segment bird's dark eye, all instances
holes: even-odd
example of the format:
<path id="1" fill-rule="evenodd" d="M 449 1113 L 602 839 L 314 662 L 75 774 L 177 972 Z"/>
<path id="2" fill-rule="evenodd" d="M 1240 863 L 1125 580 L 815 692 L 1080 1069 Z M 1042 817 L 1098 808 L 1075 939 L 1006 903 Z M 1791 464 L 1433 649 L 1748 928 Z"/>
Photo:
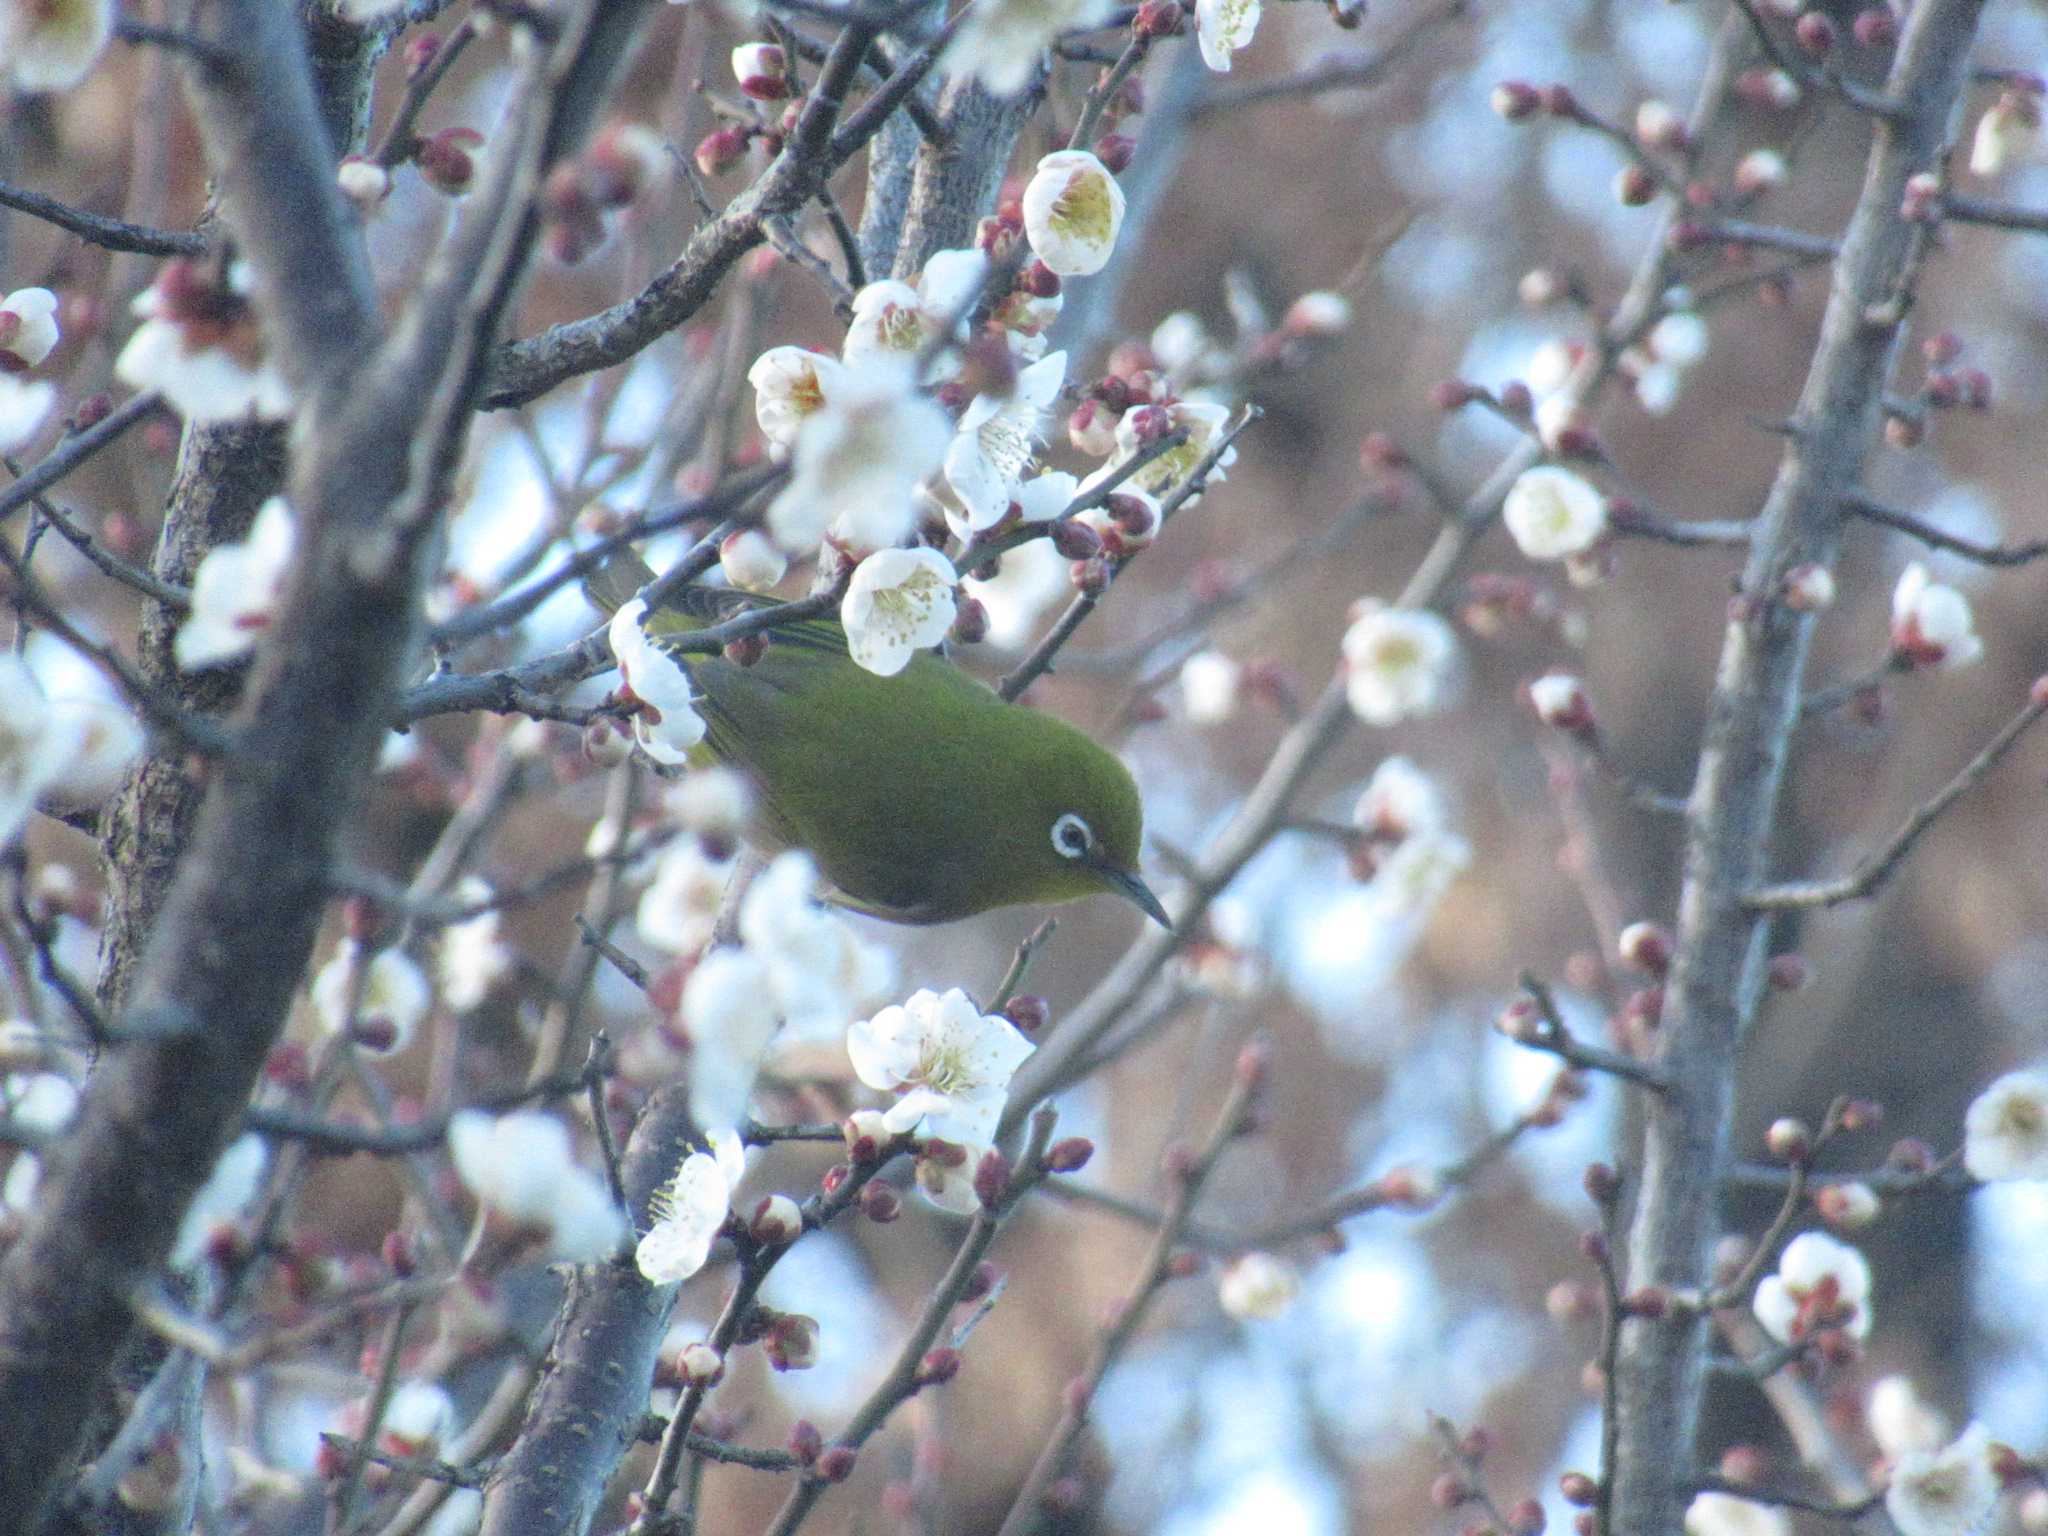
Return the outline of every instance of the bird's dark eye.
<path id="1" fill-rule="evenodd" d="M 1094 834 L 1086 822 L 1077 814 L 1065 813 L 1057 819 L 1051 828 L 1051 841 L 1056 851 L 1066 859 L 1078 859 L 1086 855 L 1094 845 Z"/>

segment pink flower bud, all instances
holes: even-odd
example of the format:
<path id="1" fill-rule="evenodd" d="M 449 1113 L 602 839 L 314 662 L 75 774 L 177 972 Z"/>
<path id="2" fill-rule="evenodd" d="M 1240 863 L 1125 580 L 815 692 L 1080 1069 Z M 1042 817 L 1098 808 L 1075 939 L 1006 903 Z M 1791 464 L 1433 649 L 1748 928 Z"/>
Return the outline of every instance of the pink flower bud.
<path id="1" fill-rule="evenodd" d="M 728 125 L 715 130 L 700 141 L 694 152 L 694 162 L 701 173 L 708 177 L 720 176 L 743 160 L 747 146 L 747 134 L 740 127 Z"/>
<path id="2" fill-rule="evenodd" d="M 1538 719 L 1544 724 L 1582 737 L 1592 735 L 1597 727 L 1589 694 L 1580 679 L 1565 673 L 1550 673 L 1533 681 L 1528 687 L 1529 700 Z"/>
<path id="3" fill-rule="evenodd" d="M 1049 1173 L 1064 1174 L 1076 1172 L 1086 1166 L 1095 1151 L 1094 1143 L 1086 1137 L 1069 1137 L 1054 1143 L 1047 1151 L 1044 1158 L 1044 1167 Z"/>
<path id="4" fill-rule="evenodd" d="M 1139 6 L 1132 23 L 1132 32 L 1135 37 L 1153 40 L 1176 36 L 1183 30 L 1184 14 L 1177 0 L 1144 0 Z"/>
<path id="5" fill-rule="evenodd" d="M 1810 965 L 1803 956 L 1795 953 L 1787 953 L 1771 957 L 1767 967 L 1767 979 L 1773 989 L 1785 992 L 1795 992 L 1803 989 L 1810 980 L 1811 972 Z"/>
<path id="6" fill-rule="evenodd" d="M 1130 164 L 1135 152 L 1135 140 L 1125 134 L 1114 133 L 1103 136 L 1095 145 L 1093 151 L 1097 158 L 1113 176 L 1121 174 Z"/>
<path id="7" fill-rule="evenodd" d="M 842 1444 L 826 1449 L 817 1459 L 814 1470 L 820 1480 L 827 1483 L 837 1483 L 846 1480 L 853 1472 L 858 1454 L 854 1447 Z"/>
<path id="8" fill-rule="evenodd" d="M 804 1229 L 800 1208 L 788 1196 L 777 1193 L 763 1198 L 756 1204 L 749 1226 L 749 1234 L 756 1243 L 764 1247 L 780 1247 L 795 1239 Z"/>
<path id="9" fill-rule="evenodd" d="M 732 73 L 743 94 L 760 101 L 781 101 L 790 95 L 786 75 L 787 55 L 779 45 L 763 42 L 753 42 L 737 46 L 730 55 Z"/>
<path id="10" fill-rule="evenodd" d="M 1596 1161 L 1586 1166 L 1582 1176 L 1582 1185 L 1587 1195 L 1598 1204 L 1605 1205 L 1610 1204 L 1618 1198 L 1621 1191 L 1621 1178 L 1613 1167 L 1605 1163 Z"/>
<path id="11" fill-rule="evenodd" d="M 1839 29 L 1829 16 L 1819 11 L 1808 11 L 1799 18 L 1793 30 L 1795 40 L 1803 51 L 1814 58 L 1822 58 L 1831 52 L 1839 39 Z"/>
<path id="12" fill-rule="evenodd" d="M 1631 163 L 1617 172 L 1613 184 L 1616 200 L 1626 207 L 1641 207 L 1652 201 L 1657 193 L 1658 185 L 1655 176 L 1643 166 Z"/>
<path id="13" fill-rule="evenodd" d="M 1652 976 L 1662 977 L 1669 969 L 1674 939 L 1668 930 L 1654 923 L 1638 921 L 1625 927 L 1617 940 L 1620 958 L 1626 963 Z"/>
<path id="14" fill-rule="evenodd" d="M 779 1372 L 807 1369 L 816 1363 L 819 1329 L 816 1320 L 803 1314 L 781 1313 L 775 1319 L 762 1345 L 772 1367 Z"/>
<path id="15" fill-rule="evenodd" d="M 1061 518 L 1051 524 L 1051 541 L 1061 556 L 1073 561 L 1086 561 L 1100 554 L 1102 546 L 1101 537 L 1093 528 L 1075 518 Z"/>
<path id="16" fill-rule="evenodd" d="M 802 1465 L 808 1466 L 815 1463 L 822 1449 L 822 1437 L 816 1426 L 806 1419 L 799 1419 L 792 1424 L 786 1443 L 790 1451 Z"/>
<path id="17" fill-rule="evenodd" d="M 1011 1165 L 1009 1159 L 998 1149 L 992 1148 L 982 1156 L 975 1169 L 973 1185 L 977 1197 L 984 1208 L 993 1211 L 1000 1207 L 1009 1190 L 1011 1179 Z"/>
<path id="18" fill-rule="evenodd" d="M 878 1224 L 887 1224 L 896 1220 L 901 1214 L 903 1200 L 896 1190 L 885 1184 L 871 1183 L 863 1188 L 860 1199 L 863 1214 Z"/>
<path id="19" fill-rule="evenodd" d="M 962 1356 L 958 1349 L 942 1346 L 931 1350 L 922 1357 L 917 1370 L 918 1385 L 939 1385 L 950 1381 L 957 1375 L 962 1363 Z"/>
<path id="20" fill-rule="evenodd" d="M 1573 1471 L 1563 1474 L 1559 1482 L 1559 1492 L 1567 1502 L 1576 1506 L 1590 1507 L 1598 1499 L 1598 1485 L 1594 1479 L 1581 1472 Z"/>
<path id="21" fill-rule="evenodd" d="M 1859 46 L 1869 48 L 1888 48 L 1896 42 L 1898 35 L 1897 20 L 1887 7 L 1880 5 L 1858 12 L 1852 23 L 1852 36 Z"/>
<path id="22" fill-rule="evenodd" d="M 484 143 L 483 135 L 470 127 L 453 127 L 442 131 L 423 141 L 414 152 L 414 162 L 425 180 L 439 191 L 451 196 L 465 195 L 474 179 L 475 169 L 474 151 Z"/>
<path id="23" fill-rule="evenodd" d="M 1534 87 L 1525 82 L 1510 80 L 1496 85 L 1488 98 L 1493 111 L 1504 120 L 1513 123 L 1525 122 L 1534 117 L 1542 107 L 1542 97 Z"/>
<path id="24" fill-rule="evenodd" d="M 1818 612 L 1831 606 L 1836 596 L 1836 585 L 1831 572 L 1822 566 L 1810 562 L 1797 565 L 1786 572 L 1781 589 L 1781 599 L 1787 607 L 1797 612 Z"/>
<path id="25" fill-rule="evenodd" d="M 695 1341 L 684 1346 L 677 1356 L 677 1372 L 683 1382 L 692 1386 L 707 1387 L 716 1383 L 723 1376 L 724 1360 L 718 1351 L 703 1341 Z"/>
<path id="26" fill-rule="evenodd" d="M 1118 413 L 1109 408 L 1104 402 L 1094 399 L 1084 399 L 1070 415 L 1068 422 L 1069 441 L 1077 451 L 1090 457 L 1105 458 L 1115 450 Z"/>
<path id="27" fill-rule="evenodd" d="M 1766 1132 L 1765 1145 L 1770 1154 L 1780 1161 L 1788 1163 L 1802 1162 L 1810 1155 L 1812 1147 L 1812 1133 L 1810 1127 L 1803 1121 L 1793 1117 L 1783 1117 L 1773 1122 Z"/>

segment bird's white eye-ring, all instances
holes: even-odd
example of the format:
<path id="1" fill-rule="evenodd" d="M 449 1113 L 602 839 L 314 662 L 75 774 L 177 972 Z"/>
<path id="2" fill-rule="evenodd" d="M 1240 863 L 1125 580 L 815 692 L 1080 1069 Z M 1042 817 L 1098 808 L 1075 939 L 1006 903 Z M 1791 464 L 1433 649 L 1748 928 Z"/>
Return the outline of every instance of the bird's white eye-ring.
<path id="1" fill-rule="evenodd" d="M 1051 841 L 1056 851 L 1065 859 L 1080 859 L 1090 852 L 1094 844 L 1094 834 L 1085 820 L 1073 813 L 1060 815 L 1051 828 Z"/>

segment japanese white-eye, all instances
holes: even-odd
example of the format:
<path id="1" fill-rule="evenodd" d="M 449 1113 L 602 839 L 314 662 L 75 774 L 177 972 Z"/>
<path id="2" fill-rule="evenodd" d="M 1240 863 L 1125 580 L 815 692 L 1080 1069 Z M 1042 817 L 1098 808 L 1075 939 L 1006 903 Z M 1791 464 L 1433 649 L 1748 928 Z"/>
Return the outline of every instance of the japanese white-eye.
<path id="1" fill-rule="evenodd" d="M 723 655 L 671 652 L 660 644 L 770 601 L 727 588 L 688 586 L 642 619 L 643 631 L 685 669 L 708 729 L 692 758 L 726 763 L 744 772 L 757 792 L 756 840 L 767 846 L 807 848 L 846 905 L 889 920 L 920 925 L 948 921 L 1011 904 L 1064 902 L 1103 891 L 1119 895 L 1170 927 L 1165 909 L 1138 873 L 1143 808 L 1133 778 L 1118 758 L 1072 725 L 1012 702 L 946 660 L 921 651 L 895 676 L 878 676 L 852 661 L 845 632 L 835 619 L 819 618 L 774 628 L 758 658 L 743 665 Z M 614 561 L 587 583 L 592 599 L 615 611 L 652 577 L 643 563 Z"/>

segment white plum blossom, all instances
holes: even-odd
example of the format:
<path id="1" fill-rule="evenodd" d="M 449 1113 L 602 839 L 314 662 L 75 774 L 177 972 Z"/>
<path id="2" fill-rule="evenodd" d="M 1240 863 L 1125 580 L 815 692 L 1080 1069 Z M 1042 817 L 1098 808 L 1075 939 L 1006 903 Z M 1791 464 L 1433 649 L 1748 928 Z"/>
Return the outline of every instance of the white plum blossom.
<path id="1" fill-rule="evenodd" d="M 1254 1250 L 1241 1255 L 1229 1262 L 1221 1271 L 1218 1283 L 1219 1300 L 1225 1312 L 1238 1319 L 1248 1321 L 1267 1321 L 1281 1316 L 1298 1297 L 1301 1286 L 1299 1273 L 1292 1264 L 1269 1253 Z"/>
<path id="2" fill-rule="evenodd" d="M 55 316 L 57 298 L 48 288 L 32 287 L 17 290 L 0 301 L 0 372 L 16 372 L 37 366 L 45 360 L 59 340 L 59 330 Z"/>
<path id="3" fill-rule="evenodd" d="M 916 651 L 937 645 L 949 631 L 956 615 L 955 591 L 959 578 L 949 559 L 934 549 L 882 549 L 864 559 L 856 569 L 840 609 L 852 660 L 868 671 L 887 677 L 902 671 Z"/>
<path id="4" fill-rule="evenodd" d="M 909 371 L 940 338 L 958 339 L 973 305 L 988 278 L 989 258 L 977 247 L 938 251 L 928 260 L 915 285 L 891 278 L 867 284 L 854 295 L 850 322 L 840 356 L 851 367 L 882 360 Z M 942 379 L 957 371 L 958 356 L 940 356 L 929 377 Z"/>
<path id="5" fill-rule="evenodd" d="M 2048 1071 L 2014 1071 L 1998 1078 L 1970 1104 L 1965 1119 L 1964 1166 L 1973 1177 L 1985 1181 L 2048 1179 Z"/>
<path id="6" fill-rule="evenodd" d="M 288 387 L 268 359 L 253 308 L 247 302 L 252 282 L 246 262 L 231 265 L 224 286 L 192 259 L 169 262 L 152 285 L 134 300 L 133 311 L 144 318 L 115 361 L 115 376 L 137 388 L 158 390 L 175 410 L 190 420 L 277 419 L 289 414 L 292 402 Z"/>
<path id="7" fill-rule="evenodd" d="M 1011 97 L 1031 83 L 1046 49 L 1060 33 L 1094 27 L 1112 10 L 1108 0 L 985 0 L 967 11 L 964 23 L 942 60 L 948 74 L 977 77 L 993 95 Z"/>
<path id="8" fill-rule="evenodd" d="M 768 963 L 751 949 L 726 947 L 707 953 L 688 976 L 680 1004 L 680 1017 L 691 1038 L 690 1099 L 692 1117 L 700 1124 L 736 1123 L 745 1117 L 764 1057 L 782 1022 Z"/>
<path id="9" fill-rule="evenodd" d="M 968 528 L 977 532 L 996 525 L 1018 498 L 1027 471 L 1032 467 L 1051 407 L 1065 382 L 1066 354 L 1058 351 L 1019 371 L 1009 396 L 977 395 L 965 410 L 944 456 L 944 477 L 965 510 Z"/>
<path id="10" fill-rule="evenodd" d="M 449 1121 L 448 1146 L 457 1175 L 479 1204 L 517 1223 L 546 1225 L 565 1181 L 575 1172 L 568 1128 L 552 1116 L 536 1110 L 519 1110 L 499 1117 L 480 1110 L 459 1110 Z"/>
<path id="11" fill-rule="evenodd" d="M 1885 1507 L 1901 1536 L 1969 1536 L 1988 1525 L 2001 1493 L 2001 1484 L 1993 1462 L 1993 1443 L 1984 1425 L 1974 1422 L 1951 1444 L 1941 1450 L 1909 1452 L 1896 1460 L 1885 1496 Z"/>
<path id="12" fill-rule="evenodd" d="M 57 398 L 56 386 L 48 380 L 27 380 L 6 371 L 0 371 L 0 452 L 15 452 L 29 443 L 48 415 Z"/>
<path id="13" fill-rule="evenodd" d="M 799 849 L 779 854 L 752 884 L 740 906 L 739 931 L 746 946 L 766 964 L 767 989 L 790 1037 L 816 1039 L 836 1035 L 869 1004 L 885 994 L 895 981 L 891 953 L 861 940 L 844 920 L 817 904 L 818 874 L 813 860 Z"/>
<path id="14" fill-rule="evenodd" d="M 1021 522 L 1029 524 L 1055 521 L 1062 516 L 1079 494 L 1078 477 L 1063 471 L 1046 471 L 1024 482 L 1018 489 L 1015 500 Z"/>
<path id="15" fill-rule="evenodd" d="M 113 0 L 0 0 L 0 60 L 14 86 L 29 93 L 65 90 L 79 83 L 91 70 L 110 37 L 114 20 Z"/>
<path id="16" fill-rule="evenodd" d="M 719 905 L 734 868 L 731 859 L 711 859 L 695 837 L 673 841 L 656 860 L 654 878 L 643 894 L 636 910 L 636 927 L 643 940 L 666 953 L 682 956 L 697 953 L 713 936 Z"/>
<path id="17" fill-rule="evenodd" d="M 1367 892 L 1375 912 L 1391 920 L 1427 916 L 1454 880 L 1470 868 L 1474 854 L 1466 839 L 1446 831 L 1439 830 L 1406 837 L 1380 857 Z"/>
<path id="18" fill-rule="evenodd" d="M 1182 665 L 1179 678 L 1184 711 L 1189 722 L 1200 727 L 1225 723 L 1236 713 L 1243 679 L 1243 666 L 1220 651 L 1206 650 L 1189 657 Z"/>
<path id="19" fill-rule="evenodd" d="M 1556 465 L 1541 465 L 1521 473 L 1510 488 L 1502 505 L 1502 521 L 1525 557 L 1534 560 L 1558 560 L 1587 551 L 1602 537 L 1607 527 L 1606 501 L 1597 488 L 1577 473 Z"/>
<path id="20" fill-rule="evenodd" d="M 915 518 L 914 494 L 921 480 L 939 467 L 954 430 L 939 406 L 910 389 L 910 375 L 899 368 L 870 366 L 849 374 L 830 394 L 824 408 L 807 417 L 795 437 L 792 477 L 767 510 L 767 526 L 778 542 L 793 555 L 812 552 L 829 527 L 845 541 L 871 550 L 894 544 L 909 533 Z"/>
<path id="21" fill-rule="evenodd" d="M 513 970 L 517 958 L 514 949 L 501 935 L 502 912 L 494 908 L 445 926 L 441 931 L 437 959 L 437 973 L 444 1001 L 456 1012 L 467 1012 L 481 1006 L 493 988 Z M 489 885 L 477 876 L 467 876 L 455 886 L 455 899 L 469 906 L 490 899 L 493 894 Z"/>
<path id="22" fill-rule="evenodd" d="M 9 1073 L 0 1082 L 0 1105 L 5 1107 L 7 1122 L 26 1131 L 46 1137 L 55 1137 L 67 1129 L 76 1111 L 80 1094 L 69 1078 L 54 1072 Z"/>
<path id="23" fill-rule="evenodd" d="M 1705 357 L 1710 341 L 1710 332 L 1706 321 L 1696 310 L 1678 309 L 1666 314 L 1656 322 L 1646 337 L 1646 346 L 1657 360 L 1681 369 L 1693 367 Z"/>
<path id="24" fill-rule="evenodd" d="M 289 505 L 280 497 L 272 497 L 259 509 L 246 540 L 218 545 L 206 554 L 194 575 L 190 613 L 180 626 L 173 643 L 174 657 L 183 670 L 196 670 L 231 661 L 247 653 L 273 621 L 297 542 L 295 521 Z"/>
<path id="25" fill-rule="evenodd" d="M 1865 1405 L 1865 1420 L 1873 1438 L 1884 1455 L 1895 1462 L 1909 1454 L 1935 1452 L 1947 1445 L 1952 1435 L 1948 1418 L 1921 1398 L 1909 1377 L 1894 1374 L 1873 1383 Z"/>
<path id="26" fill-rule="evenodd" d="M 207 1180 L 184 1212 L 167 1264 L 174 1270 L 192 1269 L 204 1257 L 216 1231 L 233 1224 L 255 1198 L 270 1156 L 263 1138 L 252 1132 L 240 1136 L 223 1151 Z"/>
<path id="27" fill-rule="evenodd" d="M 993 1148 L 986 1143 L 970 1143 L 963 1146 L 964 1158 L 957 1163 L 935 1156 L 919 1157 L 914 1166 L 914 1175 L 919 1192 L 935 1207 L 954 1215 L 972 1216 L 981 1210 L 981 1199 L 975 1187 L 975 1175 L 980 1162 Z"/>
<path id="28" fill-rule="evenodd" d="M 1973 177 L 1996 177 L 2009 168 L 2038 158 L 2042 149 L 2042 117 L 2040 101 L 2034 93 L 2021 90 L 2007 90 L 1980 116 L 1972 136 L 1968 168 Z"/>
<path id="29" fill-rule="evenodd" d="M 350 939 L 341 944 L 315 977 L 309 993 L 317 1017 L 329 1033 L 349 1033 L 359 1045 L 381 1056 L 404 1050 L 431 1009 L 432 991 L 419 965 L 400 949 L 388 946 L 363 963 L 357 943 Z"/>
<path id="30" fill-rule="evenodd" d="M 1022 213 L 1030 246 L 1039 260 L 1061 277 L 1090 275 L 1103 269 L 1112 255 L 1126 210 L 1125 195 L 1113 176 L 1095 155 L 1085 150 L 1060 150 L 1041 158 L 1022 196 Z"/>
<path id="31" fill-rule="evenodd" d="M 1217 403 L 1197 400 L 1180 400 L 1163 407 L 1164 419 L 1155 423 L 1157 436 L 1184 429 L 1188 436 L 1183 443 L 1156 456 L 1122 481 L 1119 488 L 1163 497 L 1190 474 L 1211 450 L 1228 421 L 1229 409 Z M 1138 456 L 1147 444 L 1139 410 L 1125 411 L 1116 427 L 1116 449 L 1109 461 L 1082 482 L 1081 490 L 1091 490 Z M 1226 447 L 1206 477 L 1210 484 L 1227 478 L 1223 472 L 1237 460 L 1236 447 Z"/>
<path id="32" fill-rule="evenodd" d="M 1451 706 L 1456 696 L 1460 659 L 1457 637 L 1449 622 L 1429 610 L 1395 607 L 1368 598 L 1354 606 L 1352 622 L 1341 642 L 1349 701 L 1353 711 L 1369 724 L 1384 726 L 1440 713 Z"/>
<path id="33" fill-rule="evenodd" d="M 702 742 L 707 726 L 694 707 L 697 696 L 685 667 L 657 645 L 644 629 L 645 599 L 635 597 L 616 611 L 609 626 L 609 639 L 623 684 L 641 703 L 630 719 L 636 741 L 652 760 L 667 767 L 686 763 L 690 750 Z"/>
<path id="34" fill-rule="evenodd" d="M 1932 580 L 1926 565 L 1915 561 L 1905 569 L 1894 591 L 1892 603 L 1891 640 L 1896 656 L 1911 665 L 1956 669 L 1980 659 L 1983 649 L 1968 600 L 1958 589 Z"/>
<path id="35" fill-rule="evenodd" d="M 390 1396 L 381 1423 L 380 1438 L 395 1441 L 398 1454 L 424 1455 L 452 1432 L 455 1426 L 455 1404 L 447 1390 L 437 1383 L 419 1378 L 411 1378 L 399 1383 Z"/>
<path id="36" fill-rule="evenodd" d="M 868 1086 L 900 1095 L 884 1114 L 884 1125 L 893 1133 L 911 1132 L 982 1146 L 993 1140 L 1012 1076 L 1035 1047 L 1005 1017 L 983 1015 L 964 991 L 955 987 L 940 995 L 926 989 L 848 1029 L 845 1045 L 856 1074 Z"/>
<path id="37" fill-rule="evenodd" d="M 1427 837 L 1446 830 L 1450 819 L 1445 795 L 1433 779 L 1406 757 L 1395 755 L 1381 760 L 1353 810 L 1353 824 L 1373 836 L 1390 842 L 1413 837 Z"/>
<path id="38" fill-rule="evenodd" d="M 710 1151 L 693 1151 L 683 1159 L 675 1174 L 649 1201 L 655 1222 L 635 1247 L 635 1261 L 642 1275 L 654 1285 L 677 1284 L 701 1270 L 731 1210 L 731 1194 L 745 1172 L 744 1148 L 736 1131 L 725 1130 L 709 1133 Z"/>
<path id="39" fill-rule="evenodd" d="M 1707 1491 L 1694 1495 L 1683 1518 L 1685 1536 L 1794 1536 L 1790 1516 L 1782 1508 L 1720 1491 Z"/>
<path id="40" fill-rule="evenodd" d="M 54 728 L 72 755 L 60 780 L 50 786 L 50 797 L 61 804 L 80 807 L 97 807 L 116 791 L 145 744 L 142 730 L 126 707 L 113 698 L 59 693 L 49 701 Z"/>
<path id="41" fill-rule="evenodd" d="M 849 376 L 842 362 L 831 356 L 795 346 L 778 346 L 763 353 L 750 367 L 746 378 L 755 392 L 755 413 L 760 432 L 777 458 L 785 457 L 794 446 L 803 423 L 823 409 L 837 386 Z"/>
<path id="42" fill-rule="evenodd" d="M 1822 1327 L 1838 1327 L 1857 1340 L 1868 1336 L 1872 1325 L 1870 1266 L 1860 1251 L 1822 1232 L 1808 1231 L 1792 1239 L 1781 1254 L 1777 1272 L 1759 1281 L 1753 1301 L 1753 1312 L 1766 1331 L 1782 1344 L 1806 1338 Z"/>
<path id="43" fill-rule="evenodd" d="M 28 665 L 10 653 L 0 655 L 0 839 L 10 839 L 26 821 L 41 795 L 58 787 L 67 778 L 80 753 L 82 719 L 50 703 Z"/>
<path id="44" fill-rule="evenodd" d="M 1194 17 L 1200 53 L 1211 71 L 1228 72 L 1231 68 L 1234 54 L 1250 45 L 1262 14 L 1261 0 L 1197 0 Z"/>

